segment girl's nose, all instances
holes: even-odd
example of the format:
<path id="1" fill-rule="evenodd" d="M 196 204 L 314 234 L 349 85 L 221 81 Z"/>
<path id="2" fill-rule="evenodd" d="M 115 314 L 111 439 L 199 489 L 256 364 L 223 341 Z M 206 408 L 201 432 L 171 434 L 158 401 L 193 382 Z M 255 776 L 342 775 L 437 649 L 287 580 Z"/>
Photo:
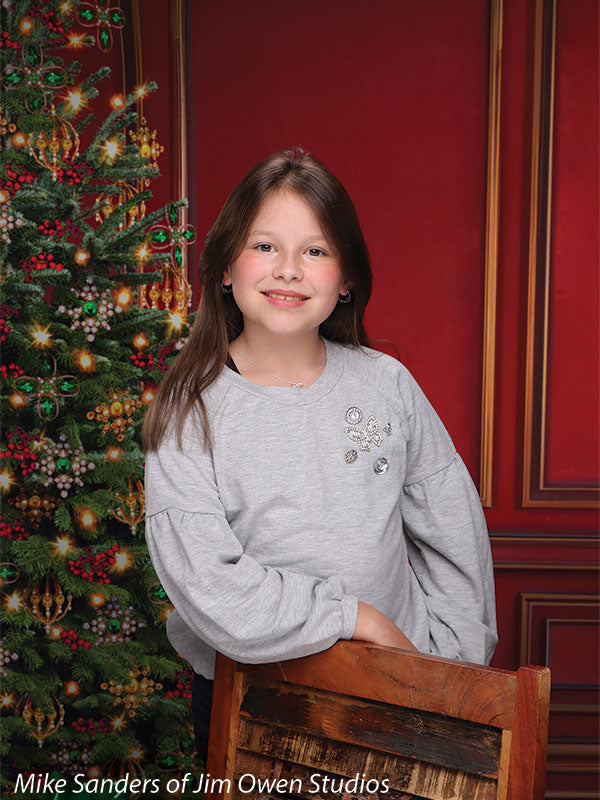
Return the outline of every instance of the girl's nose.
<path id="1" fill-rule="evenodd" d="M 301 278 L 303 274 L 299 257 L 295 257 L 292 253 L 287 254 L 281 254 L 281 257 L 277 261 L 273 271 L 274 277 L 281 277 L 288 281 L 297 278 Z"/>

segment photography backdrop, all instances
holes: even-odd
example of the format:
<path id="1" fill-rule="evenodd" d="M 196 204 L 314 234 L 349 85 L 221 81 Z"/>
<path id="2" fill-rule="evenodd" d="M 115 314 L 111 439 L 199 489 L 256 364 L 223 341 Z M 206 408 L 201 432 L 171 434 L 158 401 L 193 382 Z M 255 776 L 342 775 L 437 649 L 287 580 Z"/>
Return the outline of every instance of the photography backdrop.
<path id="1" fill-rule="evenodd" d="M 161 90 L 145 101 L 145 113 L 165 151 L 155 194 L 159 203 L 180 195 L 190 197 L 189 221 L 197 228 L 197 242 L 187 253 L 188 277 L 198 298 L 195 265 L 202 242 L 232 187 L 260 157 L 296 144 L 318 156 L 343 182 L 355 202 L 372 257 L 375 284 L 366 322 L 371 337 L 390 339 L 439 412 L 481 491 L 495 558 L 500 641 L 493 664 L 511 669 L 528 662 L 547 664 L 553 671 L 548 798 L 596 797 L 599 630 L 597 590 L 598 402 L 598 4 L 592 0 L 541 0 L 483 1 L 306 0 L 302 3 L 178 0 L 121 3 L 133 22 L 124 30 L 124 59 L 114 54 L 116 71 L 125 66 L 128 82 L 158 81 Z"/>

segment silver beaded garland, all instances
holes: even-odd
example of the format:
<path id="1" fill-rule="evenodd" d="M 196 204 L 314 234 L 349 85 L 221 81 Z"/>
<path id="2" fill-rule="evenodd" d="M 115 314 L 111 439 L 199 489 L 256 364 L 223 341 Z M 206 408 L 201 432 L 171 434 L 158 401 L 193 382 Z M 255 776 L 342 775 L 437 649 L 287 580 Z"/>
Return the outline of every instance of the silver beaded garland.
<path id="1" fill-rule="evenodd" d="M 43 439 L 41 443 L 44 448 L 44 452 L 39 462 L 39 468 L 47 477 L 44 486 L 48 487 L 53 484 L 59 489 L 61 497 L 66 498 L 73 484 L 80 486 L 84 485 L 80 475 L 95 468 L 95 464 L 81 457 L 82 448 L 73 448 L 64 434 L 60 434 L 58 442 L 53 441 L 47 437 Z"/>

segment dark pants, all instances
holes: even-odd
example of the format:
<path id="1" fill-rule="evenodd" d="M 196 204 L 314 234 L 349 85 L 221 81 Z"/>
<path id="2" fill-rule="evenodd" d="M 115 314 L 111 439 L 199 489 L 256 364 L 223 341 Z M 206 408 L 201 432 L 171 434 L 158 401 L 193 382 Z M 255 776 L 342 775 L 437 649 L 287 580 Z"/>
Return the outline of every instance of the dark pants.
<path id="1" fill-rule="evenodd" d="M 210 680 L 194 672 L 192 692 L 192 710 L 193 714 L 196 749 L 206 765 L 208 748 L 209 729 L 213 687 L 213 680 Z"/>

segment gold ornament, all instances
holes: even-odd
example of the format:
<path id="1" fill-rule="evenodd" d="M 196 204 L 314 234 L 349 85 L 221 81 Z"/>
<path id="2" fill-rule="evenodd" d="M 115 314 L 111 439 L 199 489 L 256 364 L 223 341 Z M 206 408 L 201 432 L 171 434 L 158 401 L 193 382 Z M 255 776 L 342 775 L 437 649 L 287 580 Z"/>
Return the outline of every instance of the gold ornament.
<path id="1" fill-rule="evenodd" d="M 133 413 L 143 405 L 141 400 L 132 398 L 129 394 L 129 389 L 124 391 L 115 390 L 109 393 L 109 403 L 103 403 L 97 406 L 94 410 L 87 413 L 87 418 L 91 420 L 94 419 L 99 422 L 103 422 L 102 434 L 104 435 L 112 430 L 119 441 L 123 441 L 125 432 L 128 425 L 134 425 Z"/>
<path id="2" fill-rule="evenodd" d="M 102 194 L 95 199 L 97 204 L 102 204 L 100 208 L 96 211 L 95 218 L 97 222 L 101 222 L 111 214 L 116 211 L 127 201 L 131 200 L 140 190 L 133 184 L 129 182 L 122 182 L 117 184 L 120 188 L 119 194 Z M 129 227 L 146 216 L 146 205 L 145 201 L 141 201 L 140 203 L 128 209 L 122 220 L 119 224 L 118 229 L 122 230 Z"/>
<path id="3" fill-rule="evenodd" d="M 136 711 L 140 704 L 149 705 L 150 703 L 148 696 L 157 691 L 162 690 L 162 684 L 156 683 L 148 677 L 151 668 L 147 667 L 143 670 L 135 669 L 128 670 L 128 674 L 131 680 L 126 684 L 113 680 L 101 683 L 101 688 L 106 691 L 115 696 L 113 703 L 114 706 L 124 705 L 127 710 L 130 717 L 135 716 Z M 137 679 L 141 676 L 141 680 Z"/>
<path id="4" fill-rule="evenodd" d="M 10 133 L 16 133 L 16 126 L 14 123 L 10 123 L 8 119 L 4 115 L 4 109 L 0 103 L 0 134 L 4 136 Z"/>
<path id="5" fill-rule="evenodd" d="M 140 480 L 136 481 L 137 492 L 133 492 L 131 480 L 128 485 L 129 489 L 128 494 L 124 494 L 116 493 L 116 496 L 121 500 L 121 504 L 117 510 L 110 509 L 112 515 L 118 520 L 129 526 L 132 535 L 136 535 L 137 526 L 142 520 L 144 516 L 145 503 L 144 488 L 143 484 Z"/>
<path id="6" fill-rule="evenodd" d="M 46 634 L 50 634 L 53 625 L 67 614 L 71 608 L 72 594 L 65 595 L 57 580 L 51 574 L 47 574 L 45 578 L 36 583 L 30 593 L 27 602 L 27 608 L 31 616 L 45 625 Z M 45 579 L 45 586 L 41 585 Z"/>
<path id="7" fill-rule="evenodd" d="M 158 169 L 158 158 L 164 151 L 164 146 L 160 145 L 156 138 L 157 130 L 150 131 L 146 119 L 142 116 L 141 124 L 138 128 L 137 132 L 129 131 L 132 142 L 138 145 L 140 156 L 150 160 L 149 166 L 153 169 Z M 147 178 L 143 182 L 145 186 L 149 185 L 151 179 Z"/>
<path id="8" fill-rule="evenodd" d="M 53 734 L 60 728 L 63 723 L 64 717 L 64 707 L 56 697 L 52 698 L 58 710 L 46 711 L 39 707 L 34 707 L 30 698 L 25 701 L 22 710 L 17 709 L 16 714 L 21 716 L 30 729 L 29 733 L 33 738 L 37 740 L 38 745 L 41 749 L 45 739 Z"/>
<path id="9" fill-rule="evenodd" d="M 58 169 L 64 164 L 75 160 L 79 152 L 79 137 L 73 125 L 68 121 L 56 113 L 55 105 L 51 105 L 50 119 L 54 122 L 49 136 L 46 131 L 33 132 L 28 137 L 30 153 L 37 163 L 51 172 L 53 180 L 56 181 Z"/>

